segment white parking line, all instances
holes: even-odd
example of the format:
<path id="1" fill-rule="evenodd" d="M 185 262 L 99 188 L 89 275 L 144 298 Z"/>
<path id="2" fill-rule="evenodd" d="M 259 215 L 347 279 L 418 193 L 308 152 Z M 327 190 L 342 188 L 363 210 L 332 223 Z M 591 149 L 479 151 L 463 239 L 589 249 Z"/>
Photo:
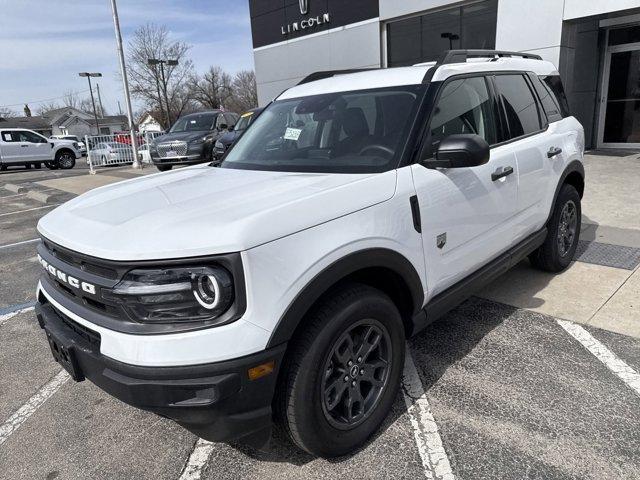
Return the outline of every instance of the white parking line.
<path id="1" fill-rule="evenodd" d="M 17 411 L 12 414 L 4 424 L 0 425 L 0 446 L 4 443 L 31 415 L 37 411 L 39 407 L 57 391 L 70 377 L 66 371 L 62 370 L 50 381 L 44 386 L 23 405 Z"/>
<path id="2" fill-rule="evenodd" d="M 37 242 L 41 239 L 37 238 L 36 239 L 32 239 L 14 243 L 5 245 L 0 245 L 0 250 L 17 246 L 32 243 Z"/>
<path id="3" fill-rule="evenodd" d="M 214 447 L 213 443 L 200 438 L 195 444 L 187 462 L 184 467 L 178 480 L 199 480 L 201 477 L 203 469 L 211 454 Z"/>
<path id="4" fill-rule="evenodd" d="M 609 369 L 615 374 L 636 393 L 640 396 L 640 374 L 634 370 L 625 362 L 619 358 L 603 344 L 592 336 L 589 332 L 579 325 L 569 321 L 557 319 L 557 323 L 575 339 L 580 343 Z"/>
<path id="5" fill-rule="evenodd" d="M 48 208 L 52 208 L 61 204 L 51 204 L 53 205 L 48 205 L 37 207 L 35 207 L 28 209 L 17 211 L 5 213 L 0 214 L 0 217 L 6 216 L 14 214 L 26 212 L 43 209 Z"/>
<path id="6" fill-rule="evenodd" d="M 26 312 L 34 310 L 34 306 L 28 306 L 30 307 L 21 308 L 17 310 L 0 315 L 0 324 L 1 326 L 4 322 L 17 315 Z"/>
<path id="7" fill-rule="evenodd" d="M 434 418 L 431 412 L 424 388 L 412 358 L 408 344 L 406 350 L 402 386 L 403 394 L 408 413 L 414 432 L 415 439 L 425 472 L 426 478 L 431 479 L 454 480 L 454 476 Z"/>

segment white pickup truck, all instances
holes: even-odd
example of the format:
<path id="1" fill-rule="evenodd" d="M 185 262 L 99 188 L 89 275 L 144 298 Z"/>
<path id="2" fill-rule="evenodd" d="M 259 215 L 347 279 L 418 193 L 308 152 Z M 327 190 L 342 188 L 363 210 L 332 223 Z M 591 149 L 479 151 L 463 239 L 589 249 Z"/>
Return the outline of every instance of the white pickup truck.
<path id="1" fill-rule="evenodd" d="M 49 139 L 31 130 L 15 128 L 0 129 L 0 170 L 6 170 L 8 166 L 23 165 L 30 169 L 32 165 L 39 169 L 43 163 L 50 169 L 72 169 L 75 165 L 76 159 L 82 157 L 78 143 L 71 140 Z"/>

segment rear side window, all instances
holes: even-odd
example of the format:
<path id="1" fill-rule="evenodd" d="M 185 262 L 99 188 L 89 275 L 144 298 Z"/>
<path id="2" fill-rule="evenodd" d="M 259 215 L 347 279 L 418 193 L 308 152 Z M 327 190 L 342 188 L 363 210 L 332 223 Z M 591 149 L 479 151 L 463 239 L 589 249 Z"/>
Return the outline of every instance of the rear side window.
<path id="1" fill-rule="evenodd" d="M 532 74 L 529 77 L 535 89 L 547 117 L 549 123 L 555 122 L 563 119 L 560 108 L 553 94 L 549 88 L 543 84 L 539 78 Z"/>
<path id="2" fill-rule="evenodd" d="M 486 140 L 489 145 L 496 143 L 496 136 L 492 108 L 486 82 L 484 77 L 475 77 L 454 80 L 445 85 L 435 107 L 430 127 L 430 145 L 432 153 L 436 149 L 441 140 L 450 135 L 461 134 L 477 134 Z"/>
<path id="3" fill-rule="evenodd" d="M 545 87 L 549 89 L 553 96 L 560 109 L 560 113 L 563 118 L 570 116 L 569 106 L 567 99 L 560 76 L 558 75 L 551 75 L 547 76 L 542 76 L 540 77 Z"/>
<path id="4" fill-rule="evenodd" d="M 509 129 L 509 139 L 515 138 L 537 132 L 541 130 L 542 126 L 537 104 L 532 91 L 525 79 L 524 75 L 515 74 L 511 75 L 495 75 L 495 83 L 497 88 L 497 92 L 502 101 Z"/>

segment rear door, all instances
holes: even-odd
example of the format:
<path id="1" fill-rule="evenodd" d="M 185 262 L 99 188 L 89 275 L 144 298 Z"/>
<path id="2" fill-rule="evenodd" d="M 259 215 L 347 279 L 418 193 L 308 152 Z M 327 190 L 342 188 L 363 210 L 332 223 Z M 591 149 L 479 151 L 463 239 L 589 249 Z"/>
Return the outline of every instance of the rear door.
<path id="1" fill-rule="evenodd" d="M 542 227 L 549 212 L 545 203 L 551 178 L 550 161 L 546 153 L 555 150 L 557 140 L 549 131 L 547 119 L 539 103 L 539 99 L 528 75 L 524 73 L 495 74 L 492 78 L 499 102 L 503 122 L 506 126 L 504 143 L 515 153 L 517 168 L 518 192 L 516 217 L 513 222 L 514 243 L 522 240 Z M 561 143 L 559 149 L 561 155 Z"/>
<path id="2" fill-rule="evenodd" d="M 513 241 L 513 228 L 512 222 L 516 212 L 517 194 L 517 179 L 514 173 L 493 180 L 492 174 L 510 169 L 515 173 L 516 163 L 515 155 L 510 147 L 499 145 L 498 112 L 488 79 L 484 75 L 449 79 L 441 86 L 435 105 L 422 158 L 432 157 L 442 139 L 452 134 L 475 133 L 482 137 L 492 146 L 489 161 L 484 165 L 467 168 L 429 169 L 417 164 L 411 166 L 421 214 L 423 243 L 426 260 L 426 273 L 429 298 L 437 294 L 475 271 L 509 248 Z"/>
<path id="3" fill-rule="evenodd" d="M 1 139 L 0 146 L 0 155 L 3 164 L 15 163 L 24 161 L 25 152 L 23 152 L 22 145 L 20 139 L 19 132 L 14 130 L 4 130 L 0 132 Z"/>

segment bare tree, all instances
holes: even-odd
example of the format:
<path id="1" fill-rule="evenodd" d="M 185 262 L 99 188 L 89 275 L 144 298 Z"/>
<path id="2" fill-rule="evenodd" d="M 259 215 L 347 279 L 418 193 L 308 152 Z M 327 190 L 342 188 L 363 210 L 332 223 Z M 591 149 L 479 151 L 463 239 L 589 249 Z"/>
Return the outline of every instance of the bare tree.
<path id="1" fill-rule="evenodd" d="M 79 106 L 79 98 L 77 92 L 76 92 L 72 90 L 67 90 L 64 94 L 62 99 L 63 105 L 67 107 L 78 108 Z"/>
<path id="2" fill-rule="evenodd" d="M 7 107 L 0 107 L 0 118 L 10 118 L 15 117 L 17 116 L 16 112 Z"/>
<path id="3" fill-rule="evenodd" d="M 128 72 L 132 95 L 144 102 L 149 109 L 159 109 L 160 103 L 164 104 L 162 97 L 166 87 L 170 117 L 173 121 L 192 103 L 186 87 L 187 79 L 193 74 L 193 63 L 187 56 L 191 46 L 183 42 L 171 40 L 167 26 L 148 23 L 135 31 L 128 45 Z M 164 80 L 160 69 L 158 65 L 149 65 L 149 59 L 178 60 L 178 65 L 164 65 Z M 164 127 L 168 127 L 166 120 Z"/>
<path id="4" fill-rule="evenodd" d="M 85 97 L 79 101 L 76 108 L 81 111 L 92 116 L 93 116 L 93 105 L 90 97 Z M 107 114 L 101 110 L 100 104 L 96 101 L 95 105 L 97 117 L 102 117 Z"/>
<path id="5" fill-rule="evenodd" d="M 240 113 L 258 106 L 257 89 L 256 80 L 254 71 L 248 70 L 243 71 L 239 71 L 234 77 L 232 85 L 233 94 L 228 103 L 228 107 L 236 112 Z"/>
<path id="6" fill-rule="evenodd" d="M 199 105 L 205 108 L 212 109 L 216 109 L 226 105 L 227 101 L 232 95 L 232 79 L 230 75 L 222 70 L 219 66 L 211 66 L 208 71 L 202 75 L 194 74 L 190 77 L 188 84 L 189 90 L 194 101 Z"/>
<path id="7" fill-rule="evenodd" d="M 37 110 L 37 114 L 42 116 L 46 116 L 48 112 L 60 108 L 60 105 L 58 104 L 54 101 L 47 101 L 49 102 L 45 102 L 41 103 Z"/>

